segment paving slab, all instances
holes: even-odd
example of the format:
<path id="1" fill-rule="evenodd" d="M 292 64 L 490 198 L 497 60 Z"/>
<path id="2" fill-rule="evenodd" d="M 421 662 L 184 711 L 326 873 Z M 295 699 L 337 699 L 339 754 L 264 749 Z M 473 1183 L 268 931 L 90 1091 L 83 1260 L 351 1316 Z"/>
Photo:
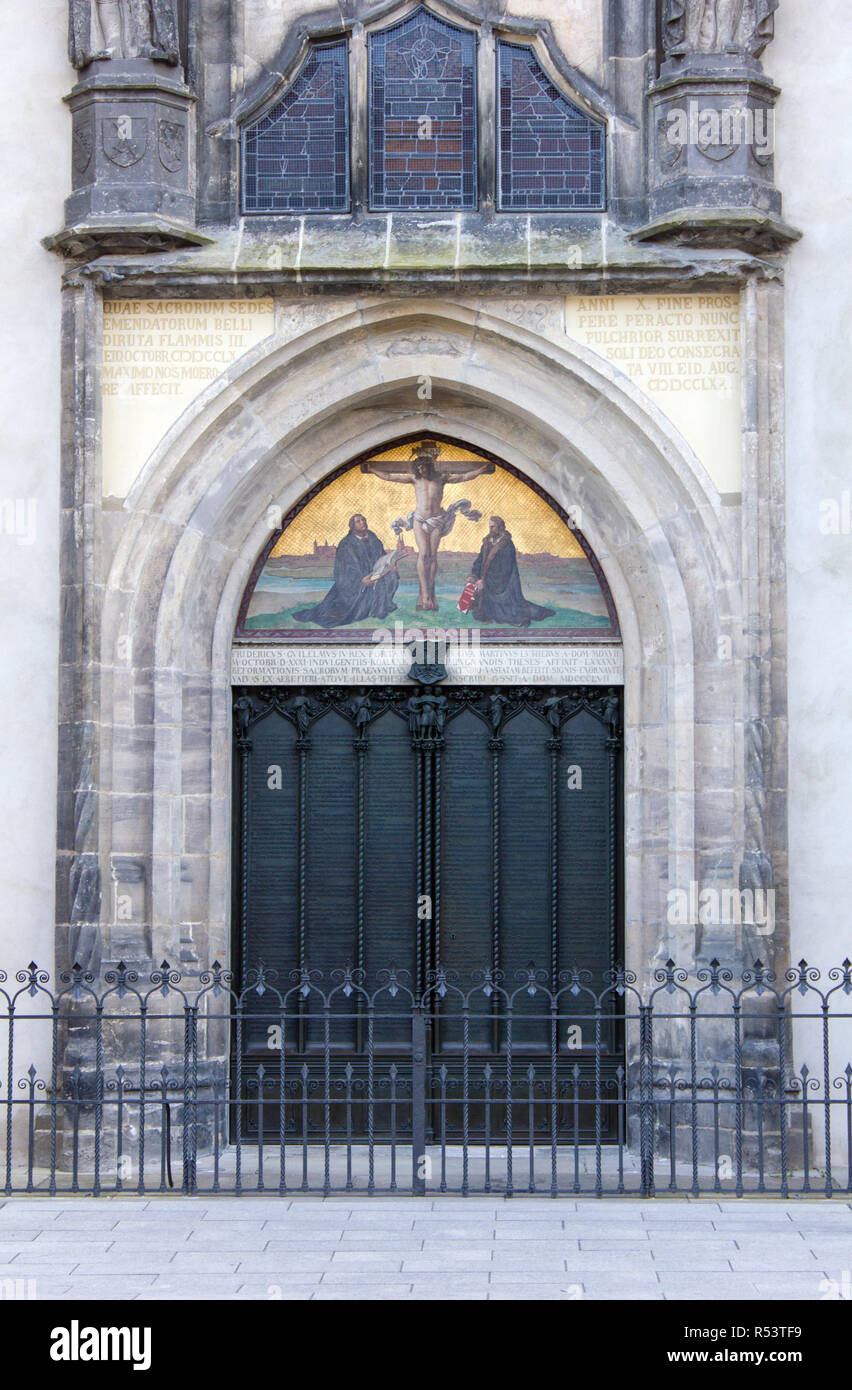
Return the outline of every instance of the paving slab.
<path id="1" fill-rule="evenodd" d="M 411 1278 L 427 1276 L 440 1277 L 445 1289 L 449 1280 L 452 1287 L 459 1276 L 477 1274 L 487 1279 L 495 1268 L 489 1260 L 452 1261 L 433 1259 L 415 1259 L 403 1260 L 400 1271 Z"/>
<path id="2" fill-rule="evenodd" d="M 753 1276 L 757 1297 L 773 1301 L 781 1300 L 823 1301 L 826 1297 L 826 1286 L 824 1277 L 820 1274 L 803 1277 L 785 1274 L 775 1276 L 763 1274 L 759 1276 Z"/>
<path id="3" fill-rule="evenodd" d="M 44 1227 L 29 1227 L 27 1228 L 16 1228 L 0 1229 L 0 1249 L 16 1248 L 20 1245 L 33 1243 L 43 1233 Z M 108 1245 L 109 1239 L 105 1238 L 104 1243 Z"/>
<path id="4" fill-rule="evenodd" d="M 570 1271 L 611 1271 L 616 1272 L 621 1269 L 636 1271 L 652 1270 L 654 1266 L 651 1251 L 643 1251 L 633 1255 L 625 1255 L 620 1252 L 594 1251 L 582 1252 L 567 1257 L 567 1266 Z"/>
<path id="5" fill-rule="evenodd" d="M 655 1256 L 653 1266 L 659 1274 L 681 1272 L 722 1273 L 731 1271 L 731 1261 L 725 1257 L 685 1251 Z"/>
<path id="6" fill-rule="evenodd" d="M 331 1267 L 334 1252 L 321 1251 L 309 1253 L 301 1253 L 294 1257 L 290 1252 L 283 1253 L 265 1250 L 253 1252 L 239 1252 L 235 1254 L 239 1272 L 248 1277 L 251 1273 L 268 1272 L 271 1278 L 274 1274 L 286 1275 L 294 1270 L 300 1274 L 314 1273 L 318 1274 Z M 175 1261 L 184 1267 L 190 1267 L 182 1263 L 186 1257 L 182 1256 Z M 398 1256 L 396 1261 L 398 1266 L 402 1257 Z"/>
<path id="7" fill-rule="evenodd" d="M 830 1258 L 840 1260 L 845 1259 L 848 1263 L 852 1258 L 852 1238 L 843 1239 L 811 1235 L 805 1237 L 805 1244 L 819 1259 Z"/>
<path id="8" fill-rule="evenodd" d="M 247 1223 L 235 1223 L 228 1225 L 224 1223 L 212 1223 L 208 1225 L 198 1224 L 190 1231 L 188 1244 L 208 1247 L 213 1245 L 221 1249 L 224 1242 L 229 1248 L 232 1241 L 235 1247 L 245 1248 L 248 1244 L 260 1249 L 272 1235 L 265 1231 L 261 1223 L 254 1225 Z"/>
<path id="9" fill-rule="evenodd" d="M 334 1251 L 341 1248 L 340 1243 L 327 1240 L 319 1240 L 308 1242 L 293 1240 L 295 1241 L 269 1241 L 262 1248 L 264 1253 L 277 1256 L 283 1261 L 290 1260 L 301 1263 L 303 1258 L 324 1257 L 330 1258 Z M 371 1249 L 376 1247 L 368 1243 L 362 1248 Z M 410 1249 L 420 1249 L 419 1243 L 415 1243 Z M 359 1244 L 348 1248 L 361 1248 Z M 383 1245 L 379 1249 L 390 1248 Z"/>
<path id="10" fill-rule="evenodd" d="M 110 1299 L 124 1295 L 132 1295 L 154 1285 L 156 1274 L 143 1275 L 99 1272 L 95 1274 L 85 1274 L 75 1273 L 71 1276 L 65 1276 L 65 1281 L 70 1282 L 74 1290 L 83 1298 Z"/>
<path id="11" fill-rule="evenodd" d="M 311 1300 L 315 1302 L 338 1301 L 393 1301 L 404 1300 L 410 1297 L 410 1289 L 407 1285 L 403 1288 L 396 1286 L 387 1287 L 375 1286 L 353 1290 L 322 1286 L 315 1291 Z M 453 1297 L 463 1299 L 468 1296 L 464 1292 L 460 1292 Z M 439 1295 L 431 1294 L 429 1298 L 436 1299 Z M 487 1297 L 487 1290 L 481 1295 L 483 1299 Z"/>
<path id="12" fill-rule="evenodd" d="M 493 1255 L 490 1264 L 493 1270 L 502 1272 L 513 1271 L 517 1273 L 521 1271 L 528 1271 L 534 1266 L 536 1270 L 548 1276 L 552 1274 L 559 1274 L 569 1267 L 575 1258 L 575 1251 L 562 1258 L 550 1257 L 544 1260 L 536 1253 L 504 1255 L 501 1251 Z"/>
<path id="13" fill-rule="evenodd" d="M 805 1248 L 801 1253 L 794 1255 L 785 1253 L 782 1257 L 784 1272 L 795 1273 L 799 1272 L 812 1273 L 822 1267 L 812 1253 Z M 746 1251 L 731 1257 L 730 1263 L 733 1270 L 738 1272 L 759 1273 L 766 1271 L 770 1261 L 751 1251 Z M 772 1263 L 778 1263 L 777 1257 Z"/>
<path id="14" fill-rule="evenodd" d="M 606 1237 L 598 1239 L 581 1239 L 578 1243 L 579 1252 L 607 1252 L 619 1257 L 627 1259 L 634 1255 L 640 1255 L 650 1252 L 652 1248 L 651 1244 L 647 1239 L 643 1242 L 636 1240 L 615 1240 Z"/>
<path id="15" fill-rule="evenodd" d="M 61 1263 L 79 1263 L 83 1260 L 98 1261 L 104 1268 L 109 1256 L 109 1248 L 97 1243 L 59 1243 L 35 1241 L 13 1247 L 14 1255 L 0 1264 L 0 1269 L 4 1270 L 13 1265 L 25 1262 L 37 1264 L 48 1264 L 54 1261 Z"/>
<path id="16" fill-rule="evenodd" d="M 155 1250 L 146 1247 L 140 1250 L 122 1249 L 112 1252 L 109 1258 L 109 1269 L 120 1274 L 137 1274 L 141 1275 L 156 1274 L 169 1267 L 175 1257 L 174 1248 Z M 104 1268 L 104 1257 L 83 1256 L 78 1254 L 76 1258 L 75 1273 L 82 1275 L 100 1275 Z"/>
<path id="17" fill-rule="evenodd" d="M 137 1295 L 133 1301 L 157 1303 L 174 1302 L 197 1302 L 200 1296 L 197 1287 L 191 1283 L 181 1287 L 176 1287 L 165 1290 L 153 1289 L 144 1295 Z M 228 1292 L 208 1292 L 203 1295 L 205 1301 L 220 1301 L 229 1303 L 252 1297 L 267 1299 L 269 1295 L 244 1295 L 240 1289 Z M 314 1292 L 313 1286 L 308 1286 L 302 1290 L 293 1292 L 292 1298 L 310 1299 Z M 292 1296 L 287 1294 L 288 1299 Z"/>
<path id="18" fill-rule="evenodd" d="M 709 1301 L 727 1301 L 743 1299 L 754 1299 L 757 1295 L 753 1280 L 746 1274 L 677 1271 L 670 1273 L 660 1273 L 659 1282 L 667 1299 L 679 1299 Z"/>
<path id="19" fill-rule="evenodd" d="M 326 1242 L 335 1248 L 346 1249 L 378 1250 L 403 1248 L 412 1250 L 422 1248 L 425 1243 L 438 1239 L 449 1246 L 457 1246 L 463 1242 L 466 1246 L 479 1244 L 491 1249 L 492 1241 L 472 1238 L 457 1239 L 445 1233 L 424 1237 L 422 1233 L 409 1232 L 392 1235 L 386 1233 L 344 1230 L 338 1240 L 333 1242 L 329 1238 Z"/>
<path id="20" fill-rule="evenodd" d="M 852 1264 L 852 1205 L 815 1199 L 795 1205 L 772 1200 L 662 1201 L 476 1197 L 368 1198 L 348 1194 L 344 1197 L 206 1197 L 11 1199 L 0 1204 L 0 1278 L 35 1278 L 37 1299 L 205 1299 L 384 1300 L 475 1299 L 572 1300 L 582 1285 L 583 1299 L 825 1299 L 827 1279 L 841 1280 Z"/>
<path id="21" fill-rule="evenodd" d="M 487 1297 L 488 1301 L 558 1301 L 565 1302 L 580 1301 L 578 1295 L 567 1286 L 553 1285 L 539 1285 L 531 1286 L 520 1284 L 500 1285 L 489 1289 Z"/>
<path id="22" fill-rule="evenodd" d="M 214 1284 L 200 1284 L 197 1275 L 176 1275 L 159 1279 L 146 1289 L 137 1291 L 136 1298 L 141 1300 L 148 1299 L 160 1300 L 164 1298 L 183 1297 L 198 1299 L 219 1298 L 231 1298 L 237 1293 L 244 1281 L 237 1276 L 219 1276 Z"/>

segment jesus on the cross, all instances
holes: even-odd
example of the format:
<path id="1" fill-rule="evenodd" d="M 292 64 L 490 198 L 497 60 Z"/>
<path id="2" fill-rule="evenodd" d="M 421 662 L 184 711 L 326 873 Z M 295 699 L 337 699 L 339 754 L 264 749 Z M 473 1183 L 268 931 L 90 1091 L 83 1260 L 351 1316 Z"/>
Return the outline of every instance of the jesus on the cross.
<path id="1" fill-rule="evenodd" d="M 435 595 L 438 551 L 441 539 L 452 531 L 458 513 L 473 521 L 481 520 L 481 513 L 473 509 L 467 499 L 456 501 L 446 508 L 442 507 L 444 487 L 448 484 L 466 482 L 483 474 L 494 472 L 494 464 L 482 461 L 455 462 L 444 465 L 439 461 L 439 447 L 436 442 L 428 440 L 413 447 L 410 467 L 405 471 L 384 462 L 362 463 L 362 471 L 376 475 L 386 481 L 410 484 L 414 486 L 416 507 L 406 518 L 400 518 L 392 524 L 400 545 L 403 530 L 413 530 L 418 550 L 417 571 L 420 591 L 416 607 L 418 611 L 437 611 L 438 605 Z"/>

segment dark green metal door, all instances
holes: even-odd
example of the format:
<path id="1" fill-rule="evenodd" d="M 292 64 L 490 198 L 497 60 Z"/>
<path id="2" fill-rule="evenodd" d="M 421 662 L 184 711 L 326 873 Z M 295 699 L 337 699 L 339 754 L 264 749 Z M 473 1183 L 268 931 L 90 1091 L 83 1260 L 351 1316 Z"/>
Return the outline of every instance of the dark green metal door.
<path id="1" fill-rule="evenodd" d="M 621 692 L 614 688 L 409 687 L 327 689 L 260 688 L 235 692 L 235 942 L 244 986 L 259 963 L 281 993 L 312 972 L 354 968 L 375 988 L 380 972 L 394 966 L 411 993 L 384 999 L 381 1014 L 370 1021 L 375 1059 L 396 1064 L 403 1097 L 411 1064 L 411 996 L 420 1001 L 440 967 L 460 981 L 487 970 L 504 987 L 464 1023 L 449 994 L 433 993 L 428 1000 L 428 1047 L 437 1085 L 457 1087 L 465 1027 L 469 1051 L 499 1067 L 508 1043 L 519 1068 L 552 1061 L 551 1029 L 538 997 L 525 991 L 513 1003 L 510 1040 L 503 996 L 531 971 L 544 990 L 558 991 L 572 968 L 590 972 L 597 990 L 621 951 Z M 331 1016 L 323 1018 L 308 989 L 296 1010 L 288 1010 L 283 1044 L 293 1073 L 296 1098 L 320 1059 L 350 1066 L 347 1086 L 366 1085 L 366 1021 L 356 996 L 342 991 Z M 558 1064 L 576 1087 L 596 1071 L 595 1087 L 608 1085 L 622 1059 L 618 1024 L 609 1017 L 569 1047 L 560 1040 Z M 246 1076 L 262 1061 L 267 1080 L 276 1074 L 262 998 L 238 1040 Z M 370 1115 L 376 1134 L 391 1121 L 381 1104 Z M 444 1104 L 442 1111 L 452 1135 L 455 1112 Z M 467 1113 L 475 1131 L 479 1120 L 475 1105 Z M 298 1127 L 297 1101 L 286 1123 Z"/>

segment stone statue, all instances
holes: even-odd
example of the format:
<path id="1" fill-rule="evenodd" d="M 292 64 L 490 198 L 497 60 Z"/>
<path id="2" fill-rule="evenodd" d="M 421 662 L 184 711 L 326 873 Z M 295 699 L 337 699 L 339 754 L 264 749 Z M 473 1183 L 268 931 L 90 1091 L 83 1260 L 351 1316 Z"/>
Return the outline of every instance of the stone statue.
<path id="1" fill-rule="evenodd" d="M 79 70 L 94 61 L 117 59 L 149 58 L 175 65 L 179 63 L 178 33 L 176 0 L 70 0 L 69 51 L 72 64 Z"/>
<path id="2" fill-rule="evenodd" d="M 774 35 L 774 16 L 779 0 L 665 0 L 664 22 L 663 26 L 665 51 L 668 58 L 681 57 L 688 53 L 717 54 L 747 54 L 756 59 L 760 57 Z"/>

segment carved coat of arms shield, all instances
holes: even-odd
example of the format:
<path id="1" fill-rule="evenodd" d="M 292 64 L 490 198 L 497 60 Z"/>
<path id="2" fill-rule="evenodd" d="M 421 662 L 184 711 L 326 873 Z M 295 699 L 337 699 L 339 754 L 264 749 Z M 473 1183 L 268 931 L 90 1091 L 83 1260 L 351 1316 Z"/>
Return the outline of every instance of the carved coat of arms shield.
<path id="1" fill-rule="evenodd" d="M 120 114 L 116 117 L 107 117 L 102 124 L 102 142 L 105 155 L 114 164 L 123 168 L 131 167 L 139 162 L 147 151 L 149 134 L 147 118 Z"/>
<path id="2" fill-rule="evenodd" d="M 718 109 L 711 107 L 699 110 L 696 125 L 697 137 L 696 146 L 703 157 L 716 163 L 721 163 L 729 158 L 740 148 L 743 138 L 745 113 L 740 107 L 729 106 Z"/>
<path id="3" fill-rule="evenodd" d="M 675 123 L 670 120 L 668 112 L 664 112 L 659 115 L 657 123 L 657 156 L 660 169 L 666 173 L 672 171 L 680 162 L 684 154 L 685 142 Z"/>
<path id="4" fill-rule="evenodd" d="M 89 124 L 75 126 L 72 139 L 72 160 L 74 172 L 79 175 L 83 174 L 91 163 L 94 145 L 93 125 Z"/>
<path id="5" fill-rule="evenodd" d="M 697 142 L 697 148 L 704 157 L 716 163 L 720 163 L 731 157 L 739 147 L 736 142 L 724 142 L 718 139 L 711 138 L 703 140 L 699 138 Z"/>
<path id="6" fill-rule="evenodd" d="M 158 143 L 159 158 L 165 169 L 170 172 L 175 172 L 184 164 L 186 145 L 186 128 L 182 123 L 164 120 L 160 120 L 159 124 Z"/>

